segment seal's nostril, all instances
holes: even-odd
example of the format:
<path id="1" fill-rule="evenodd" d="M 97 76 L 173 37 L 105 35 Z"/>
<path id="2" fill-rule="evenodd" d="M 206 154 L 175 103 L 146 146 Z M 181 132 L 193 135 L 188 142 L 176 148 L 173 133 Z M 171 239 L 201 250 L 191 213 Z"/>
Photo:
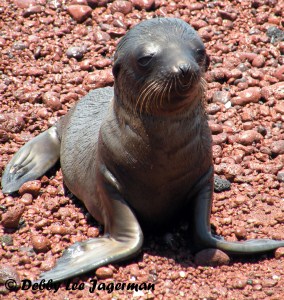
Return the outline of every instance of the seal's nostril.
<path id="1" fill-rule="evenodd" d="M 181 74 L 184 78 L 189 72 L 189 68 L 188 64 L 181 64 L 180 66 L 179 64 L 179 69 L 181 73 Z"/>

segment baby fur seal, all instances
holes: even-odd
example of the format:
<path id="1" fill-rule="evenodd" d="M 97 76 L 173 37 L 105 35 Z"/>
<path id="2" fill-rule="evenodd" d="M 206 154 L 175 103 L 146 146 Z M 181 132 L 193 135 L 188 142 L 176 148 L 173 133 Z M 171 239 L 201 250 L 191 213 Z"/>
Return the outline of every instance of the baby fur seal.
<path id="1" fill-rule="evenodd" d="M 60 158 L 61 166 L 65 183 L 72 193 L 82 200 L 92 216 L 104 225 L 105 236 L 74 244 L 66 250 L 53 269 L 41 275 L 41 279 L 58 281 L 81 274 L 106 264 L 120 261 L 135 256 L 142 247 L 143 235 L 141 228 L 164 226 L 172 223 L 182 215 L 187 216 L 194 229 L 195 242 L 201 248 L 217 248 L 232 253 L 244 254 L 268 251 L 284 245 L 284 241 L 266 240 L 251 240 L 243 242 L 228 242 L 212 235 L 209 223 L 213 190 L 213 171 L 211 133 L 208 125 L 204 107 L 205 80 L 204 75 L 209 63 L 208 57 L 201 39 L 191 26 L 181 20 L 172 18 L 158 18 L 142 22 L 131 29 L 119 42 L 114 60 L 113 72 L 115 80 L 114 89 L 110 87 L 94 90 L 80 100 L 73 109 L 54 126 L 33 139 L 20 149 L 8 165 L 2 179 L 3 193 L 10 193 L 18 190 L 25 181 L 35 179 L 44 174 Z"/>

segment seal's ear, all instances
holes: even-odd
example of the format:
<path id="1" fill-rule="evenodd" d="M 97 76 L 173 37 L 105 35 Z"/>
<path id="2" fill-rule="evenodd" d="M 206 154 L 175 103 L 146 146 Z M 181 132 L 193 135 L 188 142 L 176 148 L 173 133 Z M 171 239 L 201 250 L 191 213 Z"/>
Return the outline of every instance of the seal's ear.
<path id="1" fill-rule="evenodd" d="M 113 66 L 112 71 L 113 74 L 115 78 L 117 78 L 120 68 L 120 64 L 116 61 Z"/>
<path id="2" fill-rule="evenodd" d="M 206 54 L 205 59 L 205 64 L 204 62 L 205 69 L 205 73 L 207 71 L 210 64 L 210 58 L 208 54 Z"/>
<path id="3" fill-rule="evenodd" d="M 120 65 L 117 52 L 116 52 L 114 56 L 114 64 L 112 70 L 112 72 L 115 78 L 117 77 L 120 69 Z"/>

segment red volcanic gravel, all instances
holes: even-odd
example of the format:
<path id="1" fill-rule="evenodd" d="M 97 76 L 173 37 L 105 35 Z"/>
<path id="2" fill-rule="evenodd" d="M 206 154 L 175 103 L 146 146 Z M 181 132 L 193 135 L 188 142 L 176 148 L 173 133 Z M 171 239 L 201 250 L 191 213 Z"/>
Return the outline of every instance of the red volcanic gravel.
<path id="1" fill-rule="evenodd" d="M 207 100 L 208 104 L 207 111 L 214 142 L 213 153 L 216 174 L 231 181 L 231 189 L 214 194 L 211 222 L 216 233 L 231 241 L 259 238 L 284 239 L 284 127 L 284 81 L 283 77 L 284 63 L 284 2 L 275 0 L 230 1 L 146 0 L 117 1 L 97 0 L 0 0 L 0 168 L 2 172 L 15 152 L 26 142 L 51 126 L 74 105 L 76 101 L 92 89 L 113 84 L 111 65 L 117 42 L 131 27 L 142 20 L 157 17 L 178 17 L 191 24 L 199 33 L 205 43 L 211 62 L 206 78 L 208 82 Z M 16 286 L 23 279 L 36 280 L 40 273 L 53 267 L 63 250 L 75 242 L 97 237 L 103 231 L 82 205 L 70 194 L 64 195 L 61 171 L 55 168 L 37 181 L 29 182 L 23 186 L 18 194 L 7 196 L 0 191 L 0 298 L 7 299 L 226 299 L 284 299 L 284 251 L 281 247 L 275 253 L 239 258 L 208 250 L 194 256 L 185 240 L 184 233 L 186 225 L 163 236 L 151 236 L 146 238 L 141 255 L 122 264 L 108 265 L 72 280 L 70 285 L 62 283 L 58 290 L 33 290 L 28 285 L 26 290 L 9 291 L 3 284 L 9 279 L 15 280 Z M 148 291 L 110 290 L 112 283 L 119 284 L 128 283 L 155 284 L 155 290 Z M 109 292 L 102 289 L 109 285 Z"/>

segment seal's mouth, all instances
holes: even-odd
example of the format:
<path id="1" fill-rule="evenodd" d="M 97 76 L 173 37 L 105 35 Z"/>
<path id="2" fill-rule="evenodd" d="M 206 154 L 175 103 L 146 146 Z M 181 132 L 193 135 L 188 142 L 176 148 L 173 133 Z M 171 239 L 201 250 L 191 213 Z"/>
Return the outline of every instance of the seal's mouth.
<path id="1" fill-rule="evenodd" d="M 147 114 L 156 114 L 168 112 L 172 113 L 177 111 L 184 110 L 192 104 L 196 99 L 199 100 L 204 93 L 206 88 L 206 81 L 200 72 L 192 72 L 189 67 L 183 69 L 178 72 L 174 72 L 162 78 L 156 78 L 150 82 L 146 81 L 141 88 L 139 95 L 136 101 L 135 111 L 140 114 L 146 113 Z"/>

